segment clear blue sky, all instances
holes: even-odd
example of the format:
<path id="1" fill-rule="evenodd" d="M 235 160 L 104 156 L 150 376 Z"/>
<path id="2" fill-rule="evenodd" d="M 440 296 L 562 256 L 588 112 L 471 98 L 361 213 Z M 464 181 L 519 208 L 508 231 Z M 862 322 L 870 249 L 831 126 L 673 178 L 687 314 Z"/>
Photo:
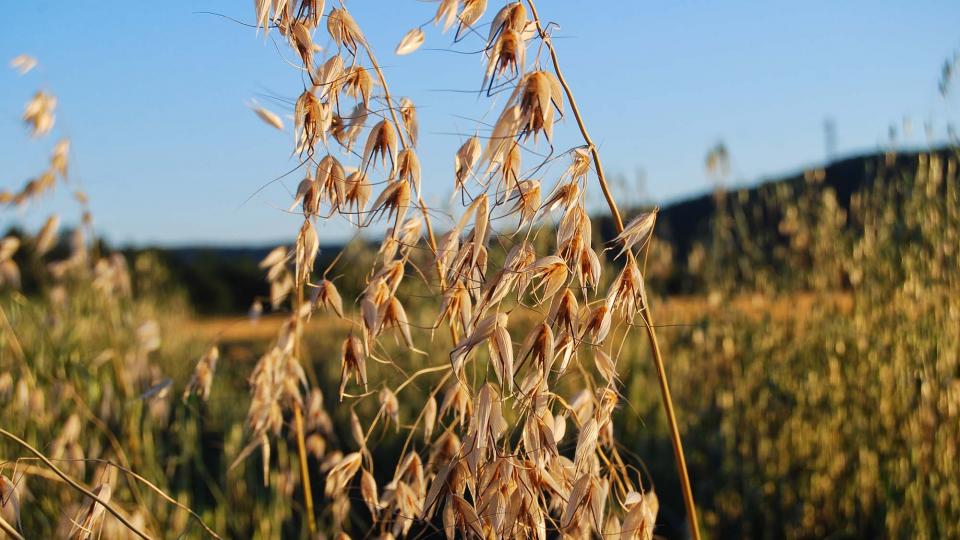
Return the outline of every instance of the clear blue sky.
<path id="1" fill-rule="evenodd" d="M 823 121 L 834 118 L 840 155 L 886 145 L 889 127 L 910 118 L 913 134 L 899 141 L 912 147 L 927 144 L 924 123 L 931 122 L 936 140 L 945 138 L 947 124 L 960 118 L 959 98 L 942 99 L 936 89 L 941 65 L 960 45 L 960 3 L 955 1 L 671 2 L 628 1 L 600 3 L 560 0 L 540 2 L 541 15 L 562 25 L 556 35 L 561 61 L 610 172 L 632 179 L 643 169 L 649 197 L 662 203 L 710 188 L 702 163 L 710 146 L 723 139 L 732 155 L 733 181 L 750 182 L 824 160 Z M 292 108 L 269 98 L 293 99 L 302 88 L 299 76 L 282 61 L 272 41 L 255 36 L 253 29 L 198 11 L 213 11 L 251 22 L 252 2 L 30 1 L 7 4 L 0 39 L 0 61 L 26 52 L 39 58 L 40 67 L 22 78 L 4 65 L 0 74 L 0 187 L 15 188 L 42 169 L 53 140 L 29 141 L 19 119 L 23 104 L 38 86 L 59 96 L 58 133 L 72 138 L 72 171 L 91 197 L 97 230 L 115 243 L 259 243 L 293 238 L 298 219 L 283 212 L 290 195 L 277 183 L 243 204 L 258 187 L 292 167 L 290 134 L 277 132 L 260 122 L 244 105 L 252 97 L 285 117 Z M 380 56 L 393 92 L 420 103 L 421 143 L 425 190 L 435 202 L 446 200 L 452 187 L 452 156 L 462 140 L 456 133 L 472 133 L 478 125 L 455 114 L 490 120 L 489 100 L 452 90 L 477 90 L 482 75 L 481 58 L 426 48 L 448 48 L 450 37 L 429 28 L 425 48 L 410 56 L 395 57 L 392 50 L 404 32 L 429 18 L 437 4 L 412 0 L 355 0 L 349 6 Z M 69 209 L 62 190 L 51 200 L 22 212 L 4 211 L 0 228 L 18 221 L 32 226 L 51 209 Z M 338 223 L 322 229 L 325 241 L 342 239 L 349 230 Z M 569 132 L 575 128 L 571 118 L 558 129 Z M 299 178 L 289 178 L 286 186 L 293 190 Z M 640 198 L 633 188 L 623 198 Z"/>

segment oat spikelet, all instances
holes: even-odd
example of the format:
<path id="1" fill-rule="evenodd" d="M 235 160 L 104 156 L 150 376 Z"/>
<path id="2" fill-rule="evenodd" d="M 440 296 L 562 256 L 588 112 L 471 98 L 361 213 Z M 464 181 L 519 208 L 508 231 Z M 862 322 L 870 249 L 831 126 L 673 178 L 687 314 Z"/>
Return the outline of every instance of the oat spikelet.
<path id="1" fill-rule="evenodd" d="M 419 159 L 412 148 L 407 148 L 399 152 L 396 170 L 396 175 L 399 180 L 409 182 L 418 195 L 420 193 L 421 167 Z"/>
<path id="2" fill-rule="evenodd" d="M 42 91 L 38 91 L 27 105 L 22 116 L 23 121 L 29 126 L 32 137 L 40 137 L 46 134 L 53 128 L 55 120 L 55 112 L 57 100 L 54 96 Z"/>
<path id="3" fill-rule="evenodd" d="M 328 13 L 327 28 L 331 37 L 339 46 L 344 47 L 354 54 L 357 52 L 358 45 L 363 43 L 364 39 L 359 27 L 346 9 L 335 8 Z"/>
<path id="4" fill-rule="evenodd" d="M 77 520 L 75 530 L 71 533 L 70 540 L 89 540 L 96 537 L 96 530 L 102 519 L 106 509 L 96 501 L 91 501 L 82 518 Z M 104 484 L 93 489 L 93 494 L 108 504 L 112 494 L 112 490 L 109 484 Z"/>
<path id="5" fill-rule="evenodd" d="M 305 283 L 308 279 L 313 270 L 313 266 L 319 249 L 319 240 L 314 227 L 309 220 L 305 220 L 301 228 L 297 239 L 295 252 L 296 254 L 296 278 L 298 282 Z"/>
<path id="6" fill-rule="evenodd" d="M 200 359 L 197 364 L 194 372 L 187 384 L 183 394 L 183 400 L 187 401 L 190 396 L 197 396 L 203 401 L 207 401 L 210 393 L 217 362 L 220 356 L 218 347 L 214 346 L 207 351 Z"/>
<path id="7" fill-rule="evenodd" d="M 337 316 L 343 318 L 344 316 L 342 299 L 336 287 L 331 281 L 324 279 L 314 287 L 315 295 L 313 299 L 314 306 L 332 310 Z"/>
<path id="8" fill-rule="evenodd" d="M 325 494 L 328 496 L 343 492 L 349 483 L 359 470 L 361 465 L 361 454 L 358 452 L 354 452 L 345 456 L 335 465 L 330 470 L 327 475 L 327 479 L 325 487 Z"/>
<path id="9" fill-rule="evenodd" d="M 397 224 L 401 223 L 410 205 L 411 197 L 411 188 L 409 183 L 404 181 L 393 181 L 388 185 L 371 206 L 371 210 L 367 220 L 367 224 L 371 223 L 380 215 L 394 216 L 394 222 Z"/>
<path id="10" fill-rule="evenodd" d="M 306 90 L 300 96 L 295 104 L 294 121 L 295 153 L 300 154 L 307 153 L 312 154 L 314 147 L 325 134 L 332 119 L 329 114 L 329 108 L 321 103 L 310 90 Z"/>
<path id="11" fill-rule="evenodd" d="M 525 60 L 525 43 L 520 33 L 513 30 L 505 30 L 499 35 L 488 54 L 489 58 L 484 80 L 484 87 L 488 84 L 492 85 L 495 80 L 503 75 L 512 76 L 518 76 L 522 73 Z"/>
<path id="12" fill-rule="evenodd" d="M 385 164 L 387 156 L 391 161 L 391 171 L 397 162 L 398 147 L 396 130 L 392 123 L 387 120 L 383 120 L 372 128 L 369 135 L 364 150 L 362 161 L 362 167 L 366 170 L 372 162 L 379 155 L 382 164 Z"/>
<path id="13" fill-rule="evenodd" d="M 312 29 L 318 26 L 324 11 L 325 0 L 301 0 L 299 9 L 297 13 L 297 17 L 302 20 Z"/>
<path id="14" fill-rule="evenodd" d="M 251 108 L 260 119 L 265 123 L 283 132 L 284 126 L 283 121 L 278 115 L 267 109 L 254 103 L 251 103 Z"/>
<path id="15" fill-rule="evenodd" d="M 369 107 L 372 93 L 375 82 L 369 71 L 359 66 L 355 66 L 346 70 L 343 79 L 343 91 L 352 98 L 361 100 L 364 107 Z"/>
<path id="16" fill-rule="evenodd" d="M 58 215 L 54 214 L 48 218 L 37 235 L 35 241 L 34 250 L 37 255 L 41 257 L 50 251 L 54 246 L 58 239 L 58 230 L 60 223 L 60 219 Z"/>
<path id="17" fill-rule="evenodd" d="M 20 75 L 24 75 L 33 69 L 37 64 L 36 58 L 26 54 L 22 54 L 13 58 L 10 62 L 10 67 L 18 71 Z"/>
<path id="18" fill-rule="evenodd" d="M 7 476 L 0 474 L 0 516 L 9 523 L 16 526 L 17 529 L 22 529 L 21 524 L 21 507 L 18 492 L 18 486 L 11 481 Z"/>
<path id="19" fill-rule="evenodd" d="M 410 146 L 416 146 L 419 132 L 419 129 L 415 105 L 409 98 L 405 97 L 400 100 L 399 112 L 405 133 Z"/>
<path id="20" fill-rule="evenodd" d="M 456 35 L 456 40 L 459 40 L 483 15 L 487 8 L 487 0 L 461 0 L 462 4 L 462 10 L 458 16 L 459 22 L 459 26 Z"/>
<path id="21" fill-rule="evenodd" d="M 407 32 L 400 41 L 395 50 L 395 54 L 400 55 L 410 54 L 416 50 L 424 43 L 425 35 L 421 28 L 416 28 Z"/>
<path id="22" fill-rule="evenodd" d="M 643 213 L 632 220 L 625 226 L 623 231 L 613 240 L 623 245 L 618 257 L 635 246 L 644 247 L 652 235 L 654 224 L 656 220 L 658 209 L 652 211 Z"/>
<path id="23" fill-rule="evenodd" d="M 440 25 L 442 21 L 442 32 L 446 33 L 457 19 L 458 0 L 440 0 L 439 5 L 434 17 L 434 25 Z"/>
<path id="24" fill-rule="evenodd" d="M 455 189 L 462 190 L 465 188 L 465 183 L 473 168 L 480 159 L 482 151 L 482 147 L 479 139 L 475 136 L 468 139 L 460 148 L 456 153 L 454 165 L 455 175 Z"/>
<path id="25" fill-rule="evenodd" d="M 62 139 L 55 144 L 50 160 L 50 165 L 53 170 L 57 172 L 63 180 L 66 180 L 68 175 L 68 157 L 70 145 L 70 141 L 67 139 Z"/>
<path id="26" fill-rule="evenodd" d="M 359 339 L 351 334 L 344 342 L 341 348 L 341 371 L 339 397 L 342 402 L 349 375 L 353 375 L 357 383 L 363 386 L 365 392 L 367 388 L 367 382 L 366 359 L 362 344 Z"/>

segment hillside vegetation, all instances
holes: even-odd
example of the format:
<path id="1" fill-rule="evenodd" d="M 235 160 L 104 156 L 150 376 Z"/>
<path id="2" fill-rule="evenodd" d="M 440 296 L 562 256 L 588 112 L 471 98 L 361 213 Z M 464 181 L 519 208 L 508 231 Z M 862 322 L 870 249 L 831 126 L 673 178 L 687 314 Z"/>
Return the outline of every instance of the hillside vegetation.
<path id="1" fill-rule="evenodd" d="M 845 194 L 820 174 L 664 208 L 665 236 L 677 238 L 681 211 L 710 205 L 717 210 L 695 220 L 704 231 L 685 243 L 659 240 L 647 264 L 654 283 L 681 283 L 690 294 L 678 297 L 655 296 L 693 482 L 709 537 L 820 538 L 888 537 L 945 538 L 960 535 L 960 472 L 957 458 L 960 435 L 960 194 L 955 153 L 943 151 L 875 159 L 874 178 Z M 6 293 L 1 306 L 7 319 L 0 344 L 5 373 L 0 382 L 3 428 L 20 434 L 78 477 L 95 484 L 107 477 L 118 479 L 113 497 L 145 528 L 200 534 L 190 517 L 100 458 L 128 466 L 196 512 L 215 529 L 237 538 L 298 530 L 297 510 L 286 503 L 292 489 L 279 466 L 269 487 L 252 489 L 229 479 L 258 475 L 258 463 L 229 468 L 241 448 L 248 373 L 277 328 L 269 316 L 255 324 L 241 317 L 197 321 L 171 291 L 179 285 L 155 258 L 143 253 L 131 259 L 132 291 L 111 285 L 77 275 L 63 284 L 25 296 Z M 638 336 L 623 343 L 625 403 L 615 417 L 625 455 L 647 473 L 661 498 L 660 536 L 684 536 L 666 427 L 658 407 L 652 364 Z M 30 460 L 6 463 L 3 474 L 19 480 L 23 530 L 61 532 L 78 501 Z M 307 370 L 326 406 L 334 409 L 340 368 L 330 355 L 350 329 L 322 314 L 306 329 Z M 180 400 L 192 364 L 216 340 L 223 356 L 208 401 Z M 349 411 L 337 411 L 331 424 L 318 406 L 313 426 L 334 446 L 348 442 Z M 378 460 L 398 451 L 389 431 L 378 432 Z M 432 315 L 410 306 L 414 319 L 428 327 Z M 323 468 L 329 448 L 317 447 L 313 466 Z M 23 455 L 6 440 L 0 446 L 3 456 Z M 290 460 L 290 447 L 279 446 L 273 459 Z M 401 420 L 417 412 L 401 404 Z"/>

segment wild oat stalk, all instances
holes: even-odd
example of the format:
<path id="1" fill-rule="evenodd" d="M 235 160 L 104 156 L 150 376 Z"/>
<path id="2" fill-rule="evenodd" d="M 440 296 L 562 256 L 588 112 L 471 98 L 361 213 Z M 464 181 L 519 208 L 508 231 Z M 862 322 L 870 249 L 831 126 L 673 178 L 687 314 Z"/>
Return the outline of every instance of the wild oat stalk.
<path id="1" fill-rule="evenodd" d="M 301 457 L 304 434 L 300 420 L 301 390 L 308 387 L 300 363 L 304 323 L 315 309 L 326 309 L 347 320 L 353 328 L 342 344 L 340 398 L 353 401 L 351 430 L 357 450 L 348 454 L 329 453 L 324 493 L 331 501 L 334 530 L 345 530 L 352 501 L 346 495 L 356 478 L 371 520 L 383 535 L 407 535 L 416 522 L 426 526 L 437 518 L 449 538 L 458 530 L 473 538 L 527 536 L 546 538 L 550 530 L 573 536 L 595 534 L 651 539 L 658 508 L 656 494 L 646 490 L 619 454 L 610 418 L 619 401 L 616 336 L 623 338 L 639 313 L 652 344 L 695 536 L 699 536 L 662 361 L 649 313 L 642 273 L 633 251 L 648 246 L 657 214 L 647 213 L 625 227 L 605 180 L 598 155 L 559 67 L 554 49 L 531 3 L 532 21 L 522 2 L 509 2 L 495 14 L 484 37 L 475 29 L 486 9 L 486 0 L 442 0 L 433 21 L 445 31 L 457 25 L 455 41 L 480 36 L 485 60 L 482 87 L 489 96 L 513 88 L 490 134 L 469 138 L 455 155 L 453 184 L 465 206 L 444 235 L 436 236 L 422 194 L 415 105 L 407 99 L 396 101 L 359 25 L 342 2 L 325 13 L 324 1 L 259 0 L 256 4 L 256 24 L 266 33 L 276 28 L 299 59 L 305 87 L 294 107 L 294 149 L 307 172 L 294 197 L 305 218 L 291 253 L 280 247 L 264 259 L 274 308 L 292 296 L 292 315 L 252 375 L 254 397 L 249 416 L 252 442 L 241 458 L 259 445 L 268 477 L 270 434 L 280 434 L 285 411 L 293 410 Z M 423 229 L 438 279 L 433 283 L 441 300 L 433 328 L 447 325 L 453 340 L 442 363 L 420 369 L 400 382 L 374 381 L 380 391 L 369 391 L 367 359 L 403 370 L 382 339 L 394 328 L 398 344 L 419 353 L 400 287 L 409 272 L 426 276 L 417 266 Z M 360 228 L 381 222 L 389 226 L 355 309 L 346 309 L 333 281 L 312 279 L 318 241 L 314 223 L 338 216 Z M 601 256 L 593 247 L 592 225 L 584 203 L 591 169 L 595 171 L 619 228 L 624 267 L 603 293 Z M 565 101 L 570 106 L 587 146 L 568 150 L 569 165 L 547 189 L 539 175 L 553 159 L 524 171 L 521 162 L 543 138 L 552 150 L 554 124 L 564 116 Z M 407 432 L 391 481 L 379 488 L 373 473 L 375 464 L 367 443 L 377 424 Z M 418 377 L 440 373 L 412 425 L 401 422 L 398 395 Z M 405 33 L 396 54 L 413 53 L 427 38 L 420 27 Z M 358 403 L 377 396 L 378 413 L 364 424 L 356 413 Z M 526 50 L 537 40 L 549 50 L 553 71 L 541 69 L 539 51 L 531 58 Z M 322 21 L 333 46 L 322 60 L 314 37 Z M 547 215 L 561 214 L 554 241 L 545 240 Z M 313 520 L 309 482 L 304 464 L 304 493 L 311 532 Z M 580 432 L 571 446 L 563 444 L 569 420 Z M 276 115 L 258 109 L 257 115 L 276 128 Z M 513 231 L 499 232 L 493 223 L 506 219 Z M 351 378 L 363 393 L 348 393 Z M 383 185 L 378 197 L 372 197 L 373 185 Z M 518 348 L 512 338 L 525 334 Z"/>

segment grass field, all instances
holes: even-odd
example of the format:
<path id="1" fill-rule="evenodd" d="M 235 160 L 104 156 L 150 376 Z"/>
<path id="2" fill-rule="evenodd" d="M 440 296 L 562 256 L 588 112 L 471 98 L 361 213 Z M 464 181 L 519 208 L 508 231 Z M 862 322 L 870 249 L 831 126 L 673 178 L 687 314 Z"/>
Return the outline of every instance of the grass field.
<path id="1" fill-rule="evenodd" d="M 863 168 L 845 179 L 816 168 L 788 180 L 710 194 L 677 207 L 658 229 L 659 209 L 619 207 L 552 41 L 556 25 L 540 17 L 535 1 L 509 2 L 489 14 L 484 0 L 441 0 L 432 21 L 406 31 L 393 53 L 404 57 L 424 45 L 427 29 L 472 44 L 483 61 L 481 97 L 495 107 L 483 132 L 465 136 L 451 161 L 452 209 L 428 207 L 422 190 L 417 104 L 395 95 L 370 43 L 344 2 L 256 0 L 253 28 L 285 45 L 283 60 L 302 80 L 293 100 L 276 99 L 291 111 L 296 187 L 289 210 L 299 227 L 260 260 L 202 261 L 178 273 L 154 250 L 115 251 L 98 239 L 87 196 L 70 179 L 70 142 L 59 138 L 40 174 L 0 194 L 11 212 L 36 207 L 55 189 L 70 190 L 80 219 L 63 233 L 59 213 L 49 214 L 40 228 L 14 229 L 0 240 L 0 535 L 12 538 L 297 538 L 587 539 L 720 538 L 960 538 L 960 154 L 953 146 L 899 155 L 891 150 L 833 167 L 833 172 Z M 31 138 L 55 134 L 57 99 L 45 88 L 30 98 L 21 117 Z M 324 222 L 338 219 L 359 231 L 335 256 L 318 259 Z M 232 306 L 250 303 L 251 316 L 201 316 L 193 297 Z M 283 131 L 285 118 L 253 102 L 252 110 L 269 128 Z M 729 168 L 726 148 L 719 144 L 706 159 L 711 174 Z M 574 138 L 574 147 L 553 147 L 562 124 Z M 37 62 L 24 54 L 12 66 L 27 75 Z M 383 234 L 378 243 L 358 233 L 376 225 Z M 595 195 L 607 204 L 601 217 L 587 201 Z M 263 286 L 239 285 L 253 272 Z M 215 283 L 208 295 L 198 294 L 197 283 Z"/>

